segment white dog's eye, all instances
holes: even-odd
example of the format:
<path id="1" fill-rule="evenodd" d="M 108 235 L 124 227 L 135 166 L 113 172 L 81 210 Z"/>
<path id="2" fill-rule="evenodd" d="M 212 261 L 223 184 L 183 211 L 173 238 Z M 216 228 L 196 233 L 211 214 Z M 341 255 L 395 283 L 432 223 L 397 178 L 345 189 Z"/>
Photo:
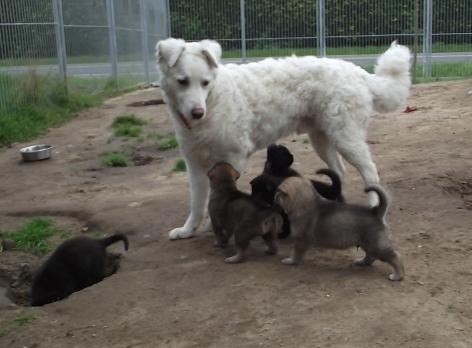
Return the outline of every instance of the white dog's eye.
<path id="1" fill-rule="evenodd" d="M 204 87 L 208 86 L 209 82 L 208 80 L 203 80 L 205 81 L 201 81 L 203 82 L 201 83 L 203 87 Z"/>
<path id="2" fill-rule="evenodd" d="M 177 80 L 177 81 L 180 85 L 185 86 L 186 86 L 190 83 L 189 82 L 188 78 L 180 78 L 178 79 Z"/>

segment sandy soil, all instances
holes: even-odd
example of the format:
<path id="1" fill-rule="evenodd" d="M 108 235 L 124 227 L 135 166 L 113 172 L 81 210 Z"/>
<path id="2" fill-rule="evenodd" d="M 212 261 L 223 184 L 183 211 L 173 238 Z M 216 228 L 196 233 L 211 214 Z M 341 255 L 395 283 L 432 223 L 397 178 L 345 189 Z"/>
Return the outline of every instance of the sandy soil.
<path id="1" fill-rule="evenodd" d="M 403 282 L 393 283 L 386 279 L 390 267 L 378 262 L 368 269 L 349 266 L 359 251 L 310 251 L 305 263 L 298 267 L 283 266 L 279 260 L 289 254 L 291 240 L 282 242 L 278 256 L 264 256 L 262 242 L 253 243 L 250 261 L 239 265 L 228 265 L 223 262 L 223 253 L 212 246 L 213 236 L 208 233 L 189 240 L 171 242 L 166 238 L 169 229 L 182 225 L 188 212 L 188 186 L 185 173 L 171 173 L 179 150 L 160 152 L 147 136 L 143 142 L 128 142 L 128 148 L 143 156 L 153 156 L 151 164 L 124 168 L 105 168 L 100 161 L 104 152 L 120 148 L 124 143 L 113 138 L 110 125 L 114 117 L 124 112 L 133 112 L 148 121 L 146 132 L 164 134 L 172 131 L 164 106 L 126 107 L 129 102 L 157 98 L 159 90 L 138 91 L 109 101 L 100 107 L 83 111 L 73 120 L 36 140 L 56 145 L 54 157 L 49 161 L 27 164 L 20 163 L 18 149 L 25 144 L 16 144 L 0 153 L 0 229 L 15 228 L 31 216 L 51 216 L 60 228 L 74 234 L 100 235 L 117 231 L 129 233 L 131 248 L 123 257 L 121 270 L 113 276 L 62 301 L 39 308 L 22 307 L 0 301 L 0 347 L 378 347 L 472 347 L 472 152 L 472 84 L 470 80 L 414 86 L 409 104 L 418 107 L 418 112 L 375 115 L 370 126 L 369 140 L 382 180 L 394 200 L 387 216 L 394 238 L 405 260 L 407 276 Z M 302 136 L 293 136 L 282 140 L 296 155 L 296 169 L 310 176 L 323 165 Z M 4 279 L 25 264 L 33 267 L 40 261 L 37 257 L 8 250 L 0 254 L 0 268 Z M 360 176 L 349 166 L 345 184 L 345 195 L 350 202 L 365 202 Z M 254 155 L 240 181 L 241 188 L 247 190 L 249 180 L 261 171 L 265 153 L 261 151 Z"/>

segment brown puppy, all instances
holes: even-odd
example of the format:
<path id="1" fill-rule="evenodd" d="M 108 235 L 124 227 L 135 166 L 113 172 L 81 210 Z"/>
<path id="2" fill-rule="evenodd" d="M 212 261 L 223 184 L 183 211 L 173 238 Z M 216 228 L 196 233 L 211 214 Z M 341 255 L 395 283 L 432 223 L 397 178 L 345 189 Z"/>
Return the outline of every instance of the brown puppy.
<path id="1" fill-rule="evenodd" d="M 243 262 L 246 258 L 246 251 L 249 244 L 250 240 L 257 236 L 262 236 L 268 247 L 267 254 L 276 254 L 277 250 L 275 242 L 277 232 L 281 228 L 282 220 L 279 213 L 269 206 L 258 201 L 249 195 L 238 190 L 236 186 L 236 181 L 239 177 L 239 173 L 228 163 L 221 162 L 215 165 L 208 173 L 211 190 L 209 205 L 209 212 L 215 234 L 217 239 L 216 246 L 226 247 L 230 237 L 234 234 L 237 254 L 224 260 L 229 263 Z"/>
<path id="2" fill-rule="evenodd" d="M 371 186 L 366 188 L 366 192 L 375 191 L 379 197 L 379 205 L 373 208 L 365 206 L 349 204 L 325 200 L 319 196 L 309 180 L 299 177 L 290 177 L 280 185 L 274 199 L 276 203 L 284 210 L 289 217 L 291 226 L 295 241 L 291 257 L 282 260 L 282 264 L 295 265 L 301 262 L 306 251 L 313 241 L 318 246 L 327 248 L 344 249 L 355 246 L 360 246 L 366 253 L 365 257 L 355 262 L 356 265 L 370 265 L 377 259 L 388 263 L 394 268 L 394 272 L 388 276 L 390 280 L 401 280 L 404 276 L 404 267 L 399 255 L 393 248 L 392 244 L 387 235 L 387 228 L 384 222 L 384 218 L 388 204 L 386 194 L 380 186 Z"/>

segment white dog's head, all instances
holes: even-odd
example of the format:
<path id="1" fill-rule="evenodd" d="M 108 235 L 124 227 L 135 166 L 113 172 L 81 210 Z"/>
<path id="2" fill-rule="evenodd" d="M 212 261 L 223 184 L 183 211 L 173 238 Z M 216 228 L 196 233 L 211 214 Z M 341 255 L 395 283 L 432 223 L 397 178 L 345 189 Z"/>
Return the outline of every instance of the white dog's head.
<path id="1" fill-rule="evenodd" d="M 187 43 L 181 39 L 170 38 L 158 42 L 156 46 L 156 53 L 158 68 L 161 74 L 161 86 L 167 97 L 168 101 L 178 114 L 181 120 L 188 129 L 192 121 L 202 119 L 206 113 L 206 101 L 212 87 L 222 50 L 220 45 L 216 41 L 205 40 L 198 42 Z"/>

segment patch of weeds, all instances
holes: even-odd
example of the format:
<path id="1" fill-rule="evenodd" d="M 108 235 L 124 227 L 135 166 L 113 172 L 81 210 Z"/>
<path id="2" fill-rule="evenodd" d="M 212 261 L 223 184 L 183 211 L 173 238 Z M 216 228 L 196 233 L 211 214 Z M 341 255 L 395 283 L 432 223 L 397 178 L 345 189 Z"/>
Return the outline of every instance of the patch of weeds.
<path id="1" fill-rule="evenodd" d="M 304 139 L 303 142 L 303 144 L 309 144 L 310 142 L 310 140 L 308 139 Z"/>
<path id="2" fill-rule="evenodd" d="M 16 230 L 12 231 L 5 231 L 1 234 L 14 241 L 16 250 L 26 251 L 38 255 L 45 254 L 50 248 L 50 246 L 46 240 L 56 232 L 53 221 L 48 218 L 36 217 L 26 222 L 23 226 Z"/>
<path id="3" fill-rule="evenodd" d="M 26 314 L 13 320 L 13 322 L 19 326 L 22 326 L 31 323 L 36 318 L 31 314 Z"/>
<path id="4" fill-rule="evenodd" d="M 0 338 L 1 338 L 7 335 L 9 332 L 7 329 L 3 328 L 1 329 L 0 330 Z"/>
<path id="5" fill-rule="evenodd" d="M 141 133 L 141 127 L 139 126 L 128 126 L 124 125 L 126 126 L 122 126 L 115 128 L 114 133 L 115 136 L 120 137 L 138 137 Z"/>
<path id="6" fill-rule="evenodd" d="M 166 137 L 158 141 L 158 146 L 159 150 L 163 150 L 163 151 L 176 148 L 179 146 L 178 142 L 175 135 L 173 134 L 171 134 Z"/>
<path id="7" fill-rule="evenodd" d="M 140 127 L 146 123 L 144 120 L 138 118 L 132 114 L 124 114 L 119 116 L 113 121 L 112 126 L 114 130 L 114 135 L 121 137 L 137 137 L 141 134 L 142 128 Z"/>
<path id="8" fill-rule="evenodd" d="M 186 164 L 184 160 L 183 159 L 179 159 L 175 162 L 174 167 L 172 170 L 174 172 L 185 172 L 186 170 Z"/>
<path id="9" fill-rule="evenodd" d="M 112 167 L 126 167 L 130 164 L 128 160 L 126 155 L 122 153 L 109 153 L 105 154 L 102 160 L 102 164 Z"/>
<path id="10" fill-rule="evenodd" d="M 122 114 L 114 119 L 113 124 L 112 122 L 112 127 L 115 128 L 122 126 L 141 126 L 147 123 L 143 120 L 137 117 L 133 114 Z"/>

